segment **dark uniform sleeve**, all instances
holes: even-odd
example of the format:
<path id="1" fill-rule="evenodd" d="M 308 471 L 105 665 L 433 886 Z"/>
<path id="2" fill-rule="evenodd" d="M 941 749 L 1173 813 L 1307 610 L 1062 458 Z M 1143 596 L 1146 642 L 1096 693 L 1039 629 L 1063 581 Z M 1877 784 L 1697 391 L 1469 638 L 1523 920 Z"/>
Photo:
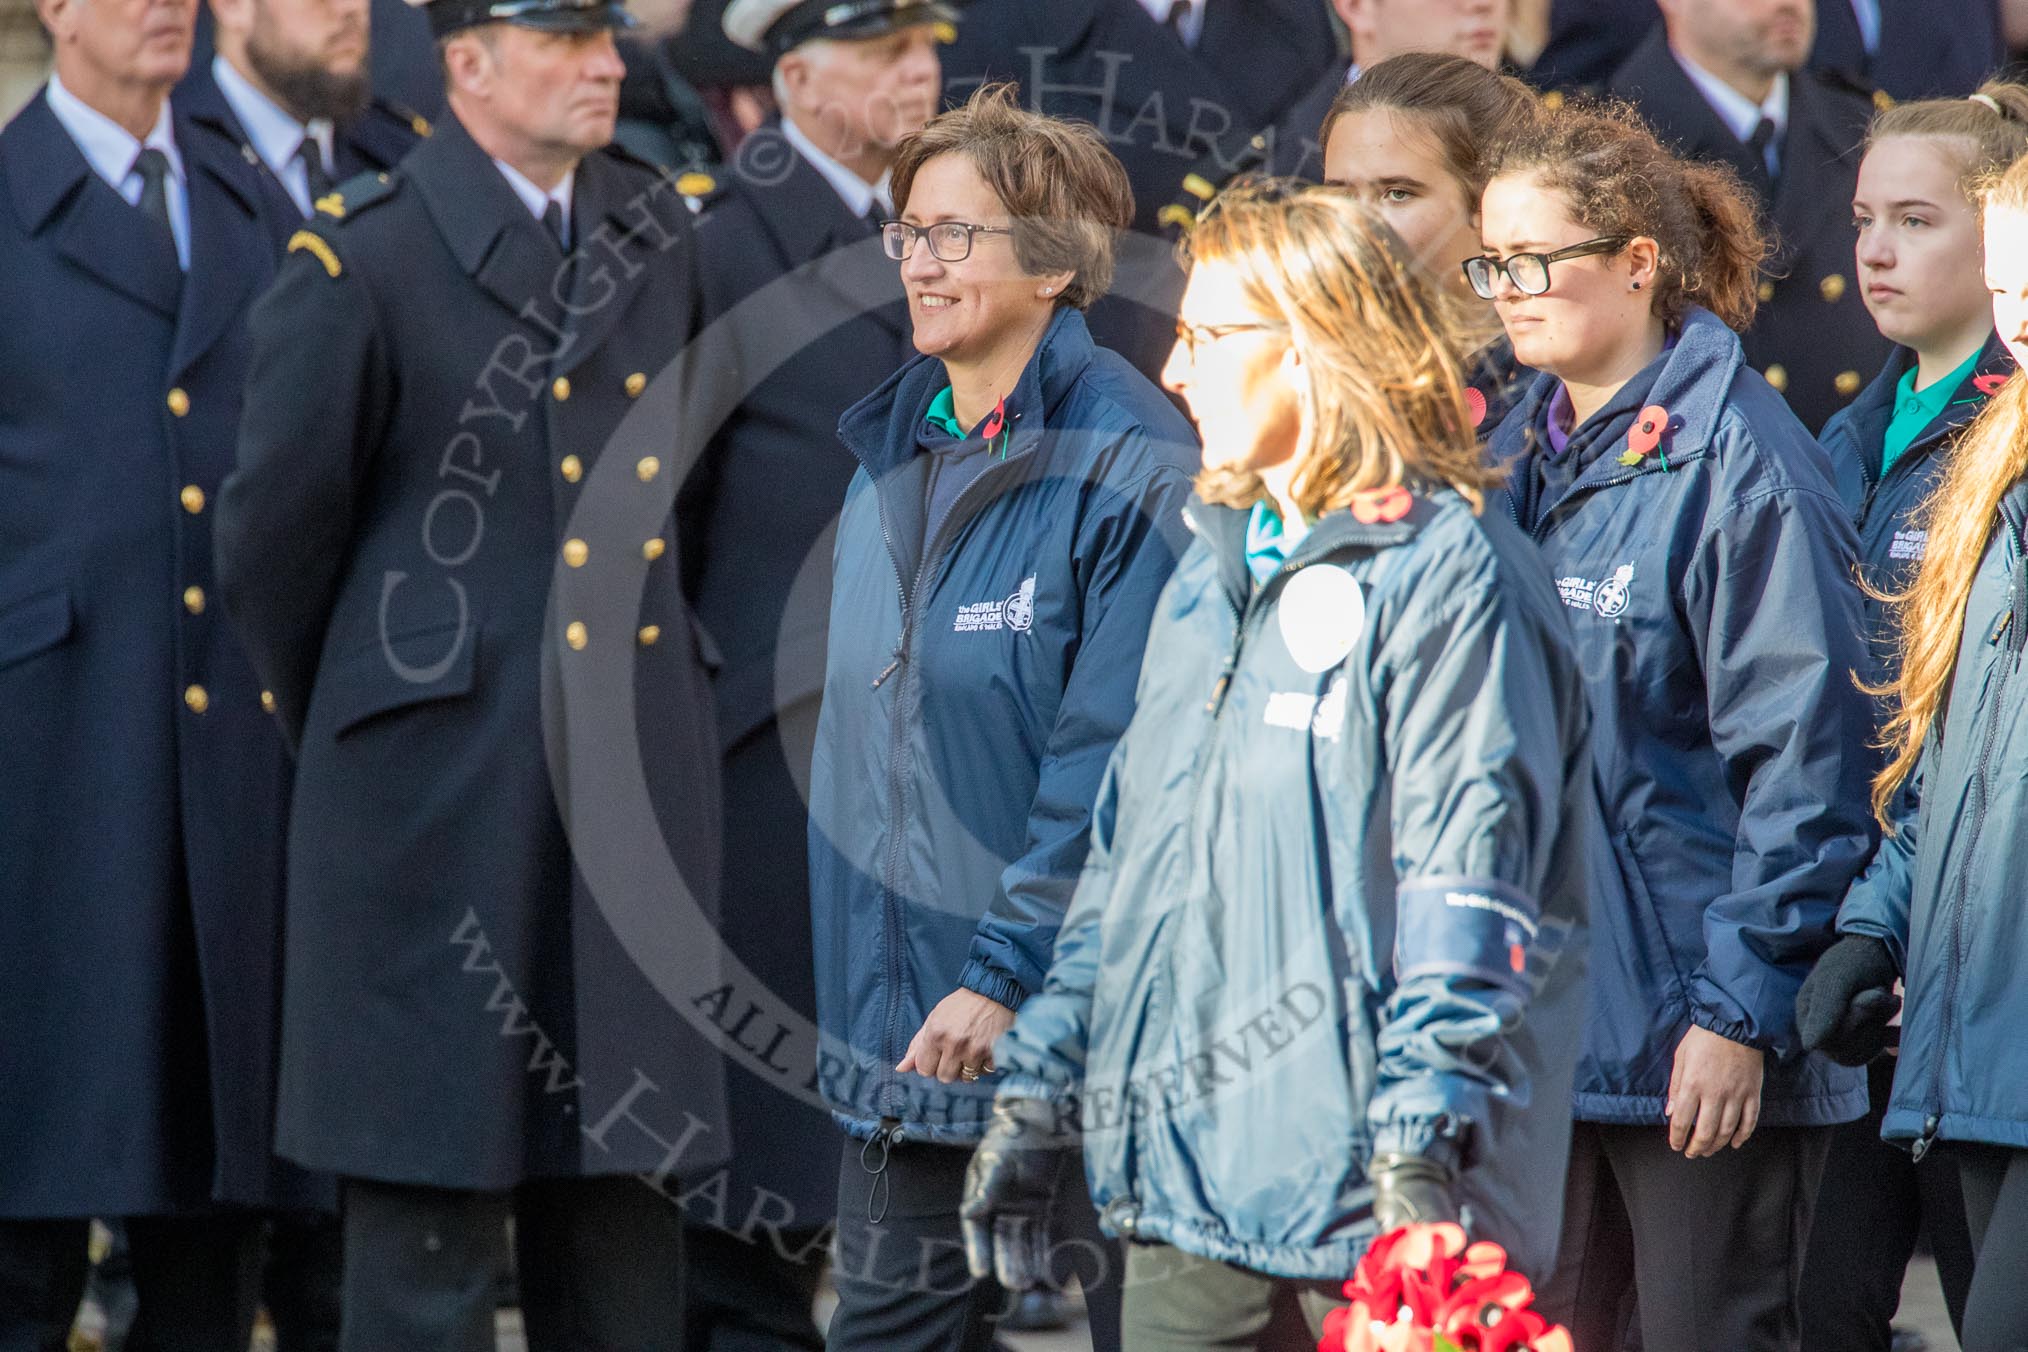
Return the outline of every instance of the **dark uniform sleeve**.
<path id="1" fill-rule="evenodd" d="M 1586 717 L 1574 673 L 1560 691 L 1552 672 L 1550 632 L 1524 616 L 1487 580 L 1468 583 L 1466 593 L 1385 643 L 1374 679 L 1393 789 L 1389 812 L 1397 877 L 1394 982 L 1378 1037 L 1378 1081 L 1368 1112 L 1375 1151 L 1431 1155 L 1458 1167 L 1469 1165 L 1473 1123 L 1487 1122 L 1497 1100 L 1527 1101 L 1526 1071 L 1509 1047 L 1540 978 L 1560 952 L 1567 929 L 1544 922 L 1541 892 L 1560 831 L 1577 828 L 1562 819 L 1565 784 Z M 1364 907 L 1362 897 L 1340 896 L 1340 907 Z"/>
<path id="2" fill-rule="evenodd" d="M 272 289 L 250 312 L 251 361 L 236 471 L 223 484 L 216 530 L 217 570 L 223 598 L 263 684 L 274 693 L 279 717 L 292 745 L 300 740 L 323 637 L 352 536 L 358 482 L 382 417 L 383 359 L 372 297 L 365 281 L 343 264 L 330 228 L 298 231 Z"/>

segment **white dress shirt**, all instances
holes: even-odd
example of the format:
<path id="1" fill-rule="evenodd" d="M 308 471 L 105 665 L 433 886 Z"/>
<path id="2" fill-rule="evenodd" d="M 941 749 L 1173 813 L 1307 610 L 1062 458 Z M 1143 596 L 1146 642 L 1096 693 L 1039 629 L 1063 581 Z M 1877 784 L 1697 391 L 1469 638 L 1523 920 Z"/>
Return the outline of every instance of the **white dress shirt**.
<path id="1" fill-rule="evenodd" d="M 171 109 L 166 98 L 145 141 L 137 139 L 111 118 L 88 105 L 67 90 L 53 73 L 47 88 L 47 103 L 96 173 L 129 203 L 138 206 L 144 185 L 134 163 L 144 147 L 160 150 L 166 158 L 165 194 L 179 265 L 189 269 L 189 208 L 185 167 L 173 137 Z"/>
<path id="2" fill-rule="evenodd" d="M 503 175 L 510 186 L 539 223 L 548 204 L 554 202 L 560 206 L 565 240 L 573 240 L 571 200 L 575 169 L 568 171 L 556 187 L 546 193 L 511 165 L 495 157 L 493 162 Z"/>
<path id="3" fill-rule="evenodd" d="M 819 148 L 795 123 L 792 118 L 784 116 L 781 121 L 783 135 L 803 158 L 810 163 L 837 193 L 851 214 L 862 218 L 876 208 L 883 219 L 892 216 L 891 174 L 884 171 L 877 182 L 869 184 L 855 172 Z"/>
<path id="4" fill-rule="evenodd" d="M 1748 142 L 1763 116 L 1773 122 L 1774 138 L 1768 149 L 1770 173 L 1779 169 L 1776 161 L 1788 122 L 1790 98 L 1789 75 L 1785 72 L 1777 73 L 1765 99 L 1758 104 L 1672 47 L 1674 58 L 1717 115 L 1742 143 Z"/>
<path id="5" fill-rule="evenodd" d="M 297 154 L 306 135 L 314 139 L 326 175 L 335 177 L 332 122 L 316 118 L 306 124 L 298 121 L 255 86 L 222 55 L 213 56 L 212 72 L 221 92 L 246 133 L 255 152 L 280 181 L 305 217 L 313 211 L 307 168 Z"/>
<path id="6" fill-rule="evenodd" d="M 1209 0 L 1180 0 L 1187 8 L 1177 25 L 1177 31 L 1184 45 L 1194 50 L 1201 36 L 1205 18 L 1205 6 Z M 1170 13 L 1179 0 L 1140 0 L 1142 5 L 1158 23 L 1168 26 Z"/>
<path id="7" fill-rule="evenodd" d="M 1869 56 L 1877 55 L 1881 39 L 1882 21 L 1882 9 L 1881 0 L 1851 0 L 1865 50 Z"/>

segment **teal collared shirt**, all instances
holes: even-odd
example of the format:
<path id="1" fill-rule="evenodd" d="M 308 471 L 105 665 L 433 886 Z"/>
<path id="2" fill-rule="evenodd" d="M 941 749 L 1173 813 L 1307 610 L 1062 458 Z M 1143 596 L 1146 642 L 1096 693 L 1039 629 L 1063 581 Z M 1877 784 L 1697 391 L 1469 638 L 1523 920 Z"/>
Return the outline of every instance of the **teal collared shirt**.
<path id="1" fill-rule="evenodd" d="M 1912 366 L 1901 378 L 1897 386 L 1894 408 L 1883 438 L 1880 475 L 1883 479 L 1922 432 L 1944 409 L 1965 380 L 1976 368 L 1985 351 L 1982 347 L 1951 373 L 1919 391 L 1913 386 L 1920 368 Z"/>
<path id="2" fill-rule="evenodd" d="M 954 387 L 947 386 L 934 397 L 925 415 L 925 420 L 952 437 L 964 439 L 967 433 L 956 418 L 954 402 Z"/>
<path id="3" fill-rule="evenodd" d="M 1278 512 L 1270 502 L 1263 500 L 1256 503 L 1248 520 L 1245 543 L 1245 561 L 1254 578 L 1256 586 L 1264 585 L 1282 565 L 1309 531 L 1307 523 L 1299 523 L 1294 530 L 1289 530 Z"/>

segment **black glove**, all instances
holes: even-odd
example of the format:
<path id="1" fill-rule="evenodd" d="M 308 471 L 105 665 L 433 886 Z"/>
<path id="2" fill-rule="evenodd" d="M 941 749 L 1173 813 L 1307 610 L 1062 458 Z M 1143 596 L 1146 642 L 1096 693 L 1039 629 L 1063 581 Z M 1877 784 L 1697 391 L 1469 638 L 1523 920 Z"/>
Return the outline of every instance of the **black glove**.
<path id="1" fill-rule="evenodd" d="M 1458 1211 L 1450 1192 L 1454 1177 L 1452 1170 L 1441 1162 L 1419 1154 L 1384 1153 L 1374 1157 L 1367 1172 L 1373 1188 L 1373 1209 L 1378 1231 L 1383 1234 L 1410 1223 L 1458 1220 Z"/>
<path id="2" fill-rule="evenodd" d="M 1820 958 L 1799 991 L 1796 1007 L 1799 1036 L 1806 1049 L 1823 1051 L 1840 1064 L 1860 1067 L 1884 1052 L 1889 1040 L 1889 1022 L 1902 1004 L 1891 988 L 1898 974 L 1888 946 L 1875 936 L 1850 934 L 1840 937 Z"/>
<path id="3" fill-rule="evenodd" d="M 1049 1283 L 1049 1222 L 1060 1181 L 1080 1156 L 1073 1137 L 1059 1134 L 1056 1107 L 1041 1099 L 1003 1096 L 995 1100 L 990 1126 L 968 1165 L 960 1216 L 968 1267 L 976 1279 L 996 1276 L 1003 1289 L 1018 1292 Z"/>

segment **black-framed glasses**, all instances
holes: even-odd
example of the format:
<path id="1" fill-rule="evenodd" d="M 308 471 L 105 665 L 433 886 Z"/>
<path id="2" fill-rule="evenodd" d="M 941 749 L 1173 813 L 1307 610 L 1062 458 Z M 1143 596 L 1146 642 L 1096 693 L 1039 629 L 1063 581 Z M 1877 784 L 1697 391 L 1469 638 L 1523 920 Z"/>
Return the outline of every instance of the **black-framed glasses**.
<path id="1" fill-rule="evenodd" d="M 1599 237 L 1549 253 L 1518 253 L 1503 259 L 1486 256 L 1471 257 L 1462 262 L 1461 267 L 1473 291 L 1483 299 L 1494 300 L 1499 276 L 1504 274 L 1517 290 L 1526 295 L 1541 295 L 1550 288 L 1550 263 L 1581 257 L 1617 253 L 1633 241 L 1634 236 L 1615 235 Z"/>
<path id="2" fill-rule="evenodd" d="M 939 222 L 923 228 L 897 219 L 882 222 L 882 242 L 885 253 L 891 260 L 904 261 L 909 257 L 918 238 L 926 238 L 932 255 L 942 262 L 953 263 L 965 260 L 972 250 L 974 236 L 980 234 L 1012 235 L 1012 228 L 978 225 L 955 221 Z"/>
<path id="3" fill-rule="evenodd" d="M 1196 361 L 1199 347 L 1239 332 L 1268 331 L 1276 329 L 1277 325 L 1261 322 L 1244 322 L 1204 325 L 1187 323 L 1179 319 L 1175 324 L 1176 339 L 1183 344 L 1192 362 Z"/>

